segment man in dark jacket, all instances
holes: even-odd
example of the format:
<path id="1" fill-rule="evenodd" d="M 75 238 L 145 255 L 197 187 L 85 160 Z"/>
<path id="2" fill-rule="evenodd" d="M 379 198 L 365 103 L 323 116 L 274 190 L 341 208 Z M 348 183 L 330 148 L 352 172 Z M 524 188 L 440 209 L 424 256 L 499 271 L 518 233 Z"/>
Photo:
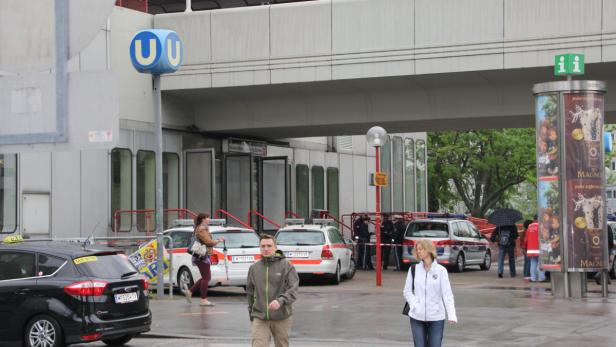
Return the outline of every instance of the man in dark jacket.
<path id="1" fill-rule="evenodd" d="M 394 224 L 390 219 L 388 214 L 382 214 L 383 220 L 381 226 L 381 233 L 382 253 L 383 256 L 382 261 L 382 267 L 385 271 L 388 266 L 392 247 L 391 245 L 395 243 L 395 237 Z"/>
<path id="2" fill-rule="evenodd" d="M 504 268 L 504 260 L 506 253 L 508 256 L 510 273 L 511 277 L 516 277 L 515 260 L 515 245 L 518 235 L 517 226 L 513 225 L 506 225 L 504 226 L 497 226 L 491 236 L 491 241 L 497 243 L 499 249 L 498 258 L 498 277 L 502 279 Z"/>
<path id="3" fill-rule="evenodd" d="M 394 218 L 395 241 L 396 245 L 394 249 L 396 257 L 396 264 L 397 270 L 402 271 L 402 257 L 404 236 L 406 231 L 407 224 L 401 215 L 395 215 Z"/>
<path id="4" fill-rule="evenodd" d="M 292 305 L 295 301 L 299 284 L 299 278 L 295 269 L 285 258 L 284 254 L 276 249 L 275 239 L 271 235 L 263 234 L 260 239 L 260 248 L 262 259 L 251 266 L 248 273 L 246 290 L 248 302 L 249 317 L 252 323 L 252 347 L 268 347 L 270 343 L 270 337 L 273 336 L 276 347 L 289 347 L 289 334 L 292 324 Z"/>
<path id="5" fill-rule="evenodd" d="M 362 215 L 357 218 L 354 223 L 354 236 L 357 241 L 358 253 L 358 263 L 360 269 L 374 269 L 371 260 L 371 248 L 369 244 L 370 240 L 370 234 L 368 226 L 369 219 L 368 215 Z"/>

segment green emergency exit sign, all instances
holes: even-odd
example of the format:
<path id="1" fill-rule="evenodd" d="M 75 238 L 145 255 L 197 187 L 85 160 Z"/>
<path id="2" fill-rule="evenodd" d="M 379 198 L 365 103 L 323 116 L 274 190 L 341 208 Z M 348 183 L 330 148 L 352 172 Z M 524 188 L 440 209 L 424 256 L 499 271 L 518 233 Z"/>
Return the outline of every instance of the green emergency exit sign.
<path id="1" fill-rule="evenodd" d="M 565 75 L 584 75 L 584 54 L 561 54 L 561 55 L 555 55 L 554 73 L 556 76 Z"/>

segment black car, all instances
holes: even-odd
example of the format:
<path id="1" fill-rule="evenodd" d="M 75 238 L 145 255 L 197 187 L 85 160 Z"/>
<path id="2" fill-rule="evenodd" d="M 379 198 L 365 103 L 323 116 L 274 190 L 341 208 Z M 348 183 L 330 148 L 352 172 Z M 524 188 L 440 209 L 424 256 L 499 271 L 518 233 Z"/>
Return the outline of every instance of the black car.
<path id="1" fill-rule="evenodd" d="M 107 248 L 55 241 L 36 241 L 0 245 L 0 345 L 51 347 L 101 340 L 109 346 L 122 346 L 136 335 L 150 330 L 151 320 L 148 295 L 148 284 L 123 253 Z"/>

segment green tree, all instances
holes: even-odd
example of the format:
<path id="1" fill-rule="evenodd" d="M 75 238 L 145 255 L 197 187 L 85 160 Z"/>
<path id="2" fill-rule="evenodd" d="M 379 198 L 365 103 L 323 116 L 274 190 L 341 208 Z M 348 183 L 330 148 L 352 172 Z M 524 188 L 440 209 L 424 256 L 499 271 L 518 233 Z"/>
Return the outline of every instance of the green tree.
<path id="1" fill-rule="evenodd" d="M 500 130 L 477 130 L 428 133 L 430 211 L 446 209 L 458 201 L 463 202 L 469 212 L 475 217 L 484 217 L 487 211 L 493 208 L 507 205 L 508 196 L 516 191 L 517 185 L 527 180 L 534 184 L 536 174 L 535 161 L 535 129 L 502 129 Z"/>

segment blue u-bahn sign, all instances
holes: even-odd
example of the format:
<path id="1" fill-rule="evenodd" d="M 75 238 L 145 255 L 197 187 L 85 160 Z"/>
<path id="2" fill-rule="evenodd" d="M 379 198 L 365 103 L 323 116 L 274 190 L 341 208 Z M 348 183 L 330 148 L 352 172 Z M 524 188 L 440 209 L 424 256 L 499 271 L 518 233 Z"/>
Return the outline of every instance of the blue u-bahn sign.
<path id="1" fill-rule="evenodd" d="M 136 70 L 142 73 L 149 73 L 155 75 L 174 72 L 178 70 L 183 61 L 183 45 L 178 35 L 173 30 L 151 29 L 137 32 L 133 38 L 130 45 L 130 53 L 131 61 Z"/>

